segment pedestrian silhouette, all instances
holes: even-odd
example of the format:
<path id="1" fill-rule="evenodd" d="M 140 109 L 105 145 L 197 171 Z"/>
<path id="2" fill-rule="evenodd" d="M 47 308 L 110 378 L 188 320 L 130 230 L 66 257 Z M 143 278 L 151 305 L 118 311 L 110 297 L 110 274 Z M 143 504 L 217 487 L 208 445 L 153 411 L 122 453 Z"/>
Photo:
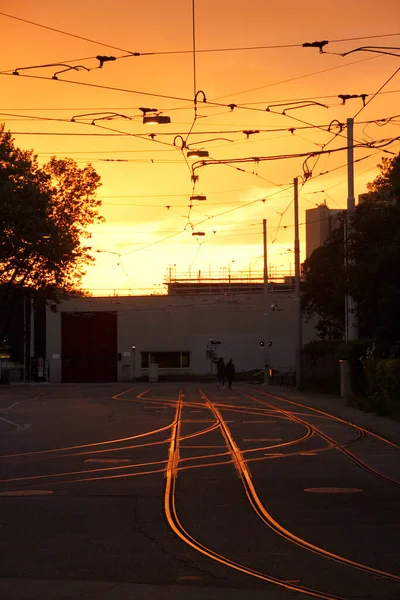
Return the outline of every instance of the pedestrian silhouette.
<path id="1" fill-rule="evenodd" d="M 230 359 L 225 368 L 225 374 L 227 378 L 228 382 L 228 385 L 229 389 L 232 389 L 232 382 L 234 378 L 235 372 L 235 367 L 232 361 L 232 359 Z"/>
<path id="2" fill-rule="evenodd" d="M 221 356 L 218 360 L 217 367 L 217 386 L 219 389 L 220 385 L 224 388 L 225 376 L 225 366 L 224 361 L 222 357 Z"/>

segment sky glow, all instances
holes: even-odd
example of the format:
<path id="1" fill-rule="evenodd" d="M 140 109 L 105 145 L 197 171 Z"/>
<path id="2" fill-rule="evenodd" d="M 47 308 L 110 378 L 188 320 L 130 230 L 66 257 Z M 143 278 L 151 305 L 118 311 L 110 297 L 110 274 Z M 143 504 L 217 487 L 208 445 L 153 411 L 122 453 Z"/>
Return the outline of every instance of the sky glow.
<path id="1" fill-rule="evenodd" d="M 346 207 L 346 118 L 355 117 L 355 197 L 376 177 L 381 157 L 399 153 L 400 139 L 400 56 L 382 54 L 382 47 L 400 48 L 400 6 L 397 1 L 387 0 L 379 12 L 375 1 L 322 3 L 311 0 L 305 4 L 290 0 L 283 5 L 262 0 L 184 0 L 143 2 L 119 0 L 111 4 L 102 0 L 64 3 L 18 0 L 1 8 L 2 35 L 0 119 L 13 134 L 19 147 L 34 150 L 41 163 L 53 156 L 74 158 L 80 166 L 91 162 L 103 181 L 98 194 L 106 222 L 91 229 L 91 244 L 96 261 L 82 284 L 90 290 L 133 290 L 137 293 L 159 293 L 169 265 L 181 273 L 221 273 L 262 270 L 262 219 L 268 219 L 268 261 L 273 270 L 293 270 L 293 178 L 312 174 L 300 188 L 301 258 L 305 259 L 305 210 L 325 201 L 332 208 Z M 171 118 L 171 124 L 144 125 L 142 107 Z M 188 149 L 208 150 L 209 158 L 187 158 Z M 317 47 L 302 47 L 302 43 L 328 40 L 321 53 Z M 379 47 L 379 52 L 363 51 L 348 52 L 364 46 Z M 193 194 L 207 196 L 207 201 L 189 201 Z M 117 58 L 104 61 L 102 69 L 96 56 Z M 203 159 L 205 164 L 192 171 L 192 164 Z M 343 100 L 340 96 L 363 96 Z M 201 230 L 205 236 L 191 235 Z"/>

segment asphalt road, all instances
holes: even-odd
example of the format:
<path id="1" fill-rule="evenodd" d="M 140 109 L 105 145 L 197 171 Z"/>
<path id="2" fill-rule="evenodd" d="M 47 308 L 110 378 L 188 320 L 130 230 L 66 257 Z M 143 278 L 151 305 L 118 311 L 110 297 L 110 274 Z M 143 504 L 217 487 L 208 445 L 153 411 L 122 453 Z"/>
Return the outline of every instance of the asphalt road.
<path id="1" fill-rule="evenodd" d="M 218 599 L 290 600 L 296 598 L 397 600 L 400 596 L 399 544 L 400 530 L 400 478 L 398 441 L 367 429 L 364 421 L 359 425 L 307 404 L 307 397 L 288 400 L 266 388 L 241 385 L 219 390 L 213 384 L 149 384 L 88 384 L 13 386 L 0 389 L 0 557 L 0 600 L 65 600 L 82 596 L 102 600 L 133 598 Z"/>

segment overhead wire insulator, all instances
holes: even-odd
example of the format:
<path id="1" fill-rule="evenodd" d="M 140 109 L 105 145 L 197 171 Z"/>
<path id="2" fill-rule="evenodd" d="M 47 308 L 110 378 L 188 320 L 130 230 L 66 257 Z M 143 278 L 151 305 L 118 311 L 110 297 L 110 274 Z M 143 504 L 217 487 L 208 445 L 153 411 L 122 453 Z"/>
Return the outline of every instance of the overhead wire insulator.
<path id="1" fill-rule="evenodd" d="M 258 130 L 244 130 L 242 133 L 247 136 L 246 137 L 248 140 L 250 135 L 261 133 L 260 132 L 259 130 Z"/>
<path id="2" fill-rule="evenodd" d="M 96 58 L 99 62 L 99 68 L 102 68 L 105 62 L 114 61 L 117 59 L 115 58 L 117 57 L 113 56 L 97 55 Z"/>
<path id="3" fill-rule="evenodd" d="M 363 102 L 363 106 L 365 106 L 365 102 L 367 97 L 368 97 L 368 94 L 340 94 L 339 93 L 338 98 L 342 100 L 342 105 L 344 105 L 345 104 L 347 100 L 361 98 Z"/>
<path id="4" fill-rule="evenodd" d="M 329 42 L 326 40 L 322 40 L 324 41 L 320 41 L 310 42 L 312 43 L 307 42 L 302 44 L 302 47 L 314 47 L 319 48 L 320 53 L 323 53 L 323 49 Z"/>

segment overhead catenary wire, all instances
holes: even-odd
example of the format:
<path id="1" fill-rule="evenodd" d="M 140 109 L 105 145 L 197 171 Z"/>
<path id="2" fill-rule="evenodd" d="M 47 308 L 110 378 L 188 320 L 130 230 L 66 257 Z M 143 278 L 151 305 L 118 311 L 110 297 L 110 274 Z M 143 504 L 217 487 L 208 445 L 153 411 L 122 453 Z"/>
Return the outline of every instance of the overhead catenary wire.
<path id="1" fill-rule="evenodd" d="M 379 56 L 374 56 L 354 61 L 350 63 L 342 64 L 317 71 L 293 77 L 287 79 L 274 82 L 253 88 L 244 90 L 213 98 L 210 102 L 214 102 L 228 97 L 232 97 L 272 87 L 286 83 L 290 83 L 294 81 L 325 73 L 343 68 L 364 62 L 365 62 L 379 58 Z M 237 106 L 243 108 L 242 104 Z"/>
<path id="2" fill-rule="evenodd" d="M 79 111 L 83 110 L 92 111 L 96 110 L 100 111 L 119 110 L 139 110 L 139 107 L 125 106 L 105 106 L 87 107 L 89 106 L 79 107 L 71 106 L 69 107 L 52 106 L 48 107 L 18 107 L 18 111 L 32 110 L 41 111 Z M 293 97 L 288 98 L 268 99 L 260 101 L 241 103 L 237 105 L 238 107 L 245 106 L 267 105 L 273 102 L 288 102 L 314 100 L 334 99 L 338 98 L 338 94 L 336 94 L 318 96 L 317 95 L 293 98 Z M 168 111 L 187 110 L 191 107 L 185 106 L 179 106 L 175 107 L 168 107 Z M 390 90 L 379 93 L 381 95 L 385 95 L 397 93 L 400 93 L 400 90 Z M 15 107 L 0 107 L 0 110 L 15 110 Z M 365 95 L 370 96 L 374 92 L 369 92 Z M 163 107 L 159 110 L 167 110 L 167 108 Z"/>
<path id="3" fill-rule="evenodd" d="M 82 36 L 68 32 L 49 26 L 42 24 L 20 17 L 1 11 L 0 15 L 22 22 L 41 28 L 55 32 L 63 35 L 68 36 L 95 44 L 128 53 L 130 53 L 130 51 L 122 48 Z"/>
<path id="4" fill-rule="evenodd" d="M 212 165 L 238 164 L 254 162 L 254 161 L 261 162 L 287 159 L 290 158 L 303 158 L 326 154 L 338 153 L 347 149 L 347 146 L 343 147 L 326 150 L 298 153 L 266 156 L 248 157 L 225 159 L 216 160 L 214 159 L 205 159 L 195 162 L 192 166 L 193 174 L 197 169 Z M 372 142 L 360 142 L 353 145 L 354 148 L 382 148 L 400 139 L 400 135 L 395 137 L 383 139 Z"/>
<path id="5" fill-rule="evenodd" d="M 294 128 L 292 127 L 271 126 L 267 128 L 261 128 L 257 131 L 261 134 L 264 133 L 274 133 L 285 132 L 294 133 L 297 131 L 304 131 L 318 129 L 326 131 L 330 127 L 330 123 L 320 124 L 313 124 L 309 123 L 307 124 L 298 126 Z M 53 121 L 67 124 L 71 123 L 71 119 L 55 117 L 45 117 L 34 115 L 20 115 L 16 113 L 8 113 L 0 112 L 0 116 L 7 117 L 7 116 L 18 117 L 22 120 Z M 9 132 L 15 135 L 57 135 L 62 136 L 66 135 L 85 136 L 105 136 L 109 135 L 115 137 L 119 135 L 123 136 L 126 133 L 114 134 L 86 133 L 50 132 L 33 132 Z M 243 129 L 239 128 L 237 129 L 196 131 L 196 136 L 243 134 Z M 385 124 L 395 119 L 400 117 L 400 113 L 389 117 L 377 118 L 364 121 L 358 121 L 357 125 L 380 124 Z M 188 133 L 184 131 L 165 131 L 157 134 L 157 137 L 185 136 Z M 135 135 L 144 139 L 150 138 L 147 133 L 138 133 L 137 131 Z M 76 121 L 74 122 L 89 126 L 92 124 Z M 137 152 L 134 150 L 124 150 L 120 152 Z M 92 153 L 100 151 L 93 150 Z M 304 119 L 302 123 L 307 123 Z M 341 126 L 345 127 L 344 122 Z"/>
<path id="6" fill-rule="evenodd" d="M 186 226 L 182 229 L 177 231 L 171 235 L 161 239 L 157 240 L 133 250 L 121 254 L 121 256 L 126 256 L 149 248 L 174 238 L 188 231 Z M 261 198 L 245 203 L 238 207 L 232 208 L 217 214 L 209 216 L 205 219 L 204 219 L 192 225 L 196 228 L 200 225 L 206 222 L 219 217 L 254 204 L 260 202 L 265 201 L 265 198 Z M 268 199 L 274 196 L 287 190 L 284 189 L 270 194 Z"/>
<path id="7" fill-rule="evenodd" d="M 257 109 L 252 106 L 244 104 L 233 104 L 217 102 L 217 100 L 259 90 L 304 78 L 347 67 L 356 64 L 379 58 L 379 56 L 373 56 L 349 63 L 339 65 L 326 69 L 302 75 L 292 78 L 268 84 L 255 88 L 222 96 L 212 99 L 207 99 L 207 105 L 212 106 L 217 106 L 227 108 L 234 107 L 239 109 L 259 111 L 263 109 Z M 86 86 L 90 88 L 100 89 L 125 93 L 135 94 L 157 98 L 160 98 L 185 102 L 189 105 L 193 105 L 193 99 L 183 97 L 144 91 L 140 90 L 133 90 L 111 86 L 95 84 L 88 82 L 76 81 L 62 78 L 55 81 L 75 85 Z M 18 77 L 49 81 L 53 81 L 52 77 L 48 77 L 41 75 L 32 75 L 24 73 L 19 73 Z M 7 76 L 17 76 L 9 72 L 0 72 L 0 75 Z"/>
<path id="8" fill-rule="evenodd" d="M 54 112 L 57 111 L 92 111 L 97 110 L 108 111 L 113 110 L 117 111 L 134 109 L 139 111 L 139 107 L 125 106 L 95 106 L 97 107 L 90 106 L 78 107 L 72 106 L 68 107 L 52 106 L 47 107 L 18 107 L 17 111 L 25 111 L 29 110 Z M 297 98 L 290 97 L 290 98 L 267 99 L 262 101 L 239 103 L 237 107 L 248 106 L 267 105 L 273 102 L 288 102 L 314 100 L 321 100 L 334 99 L 339 98 L 337 94 L 318 96 L 317 95 Z M 169 108 L 162 107 L 158 110 L 179 111 L 188 110 L 191 108 L 185 105 L 186 106 L 168 107 Z M 399 90 L 380 91 L 380 95 L 385 95 L 397 93 L 400 93 L 400 88 Z M 14 111 L 16 107 L 0 107 L 0 111 Z M 365 95 L 370 96 L 374 93 L 373 92 L 369 92 Z"/>
<path id="9" fill-rule="evenodd" d="M 7 13 L 0 10 L 0 15 L 9 18 L 58 33 L 64 35 L 113 49 L 132 54 L 129 50 L 100 41 L 91 39 L 86 37 L 49 26 Z M 298 47 L 303 47 L 300 42 L 295 44 L 287 44 L 243 47 L 225 48 L 215 48 L 198 50 L 198 52 L 216 52 L 239 51 L 249 50 L 272 49 L 280 49 Z M 400 36 L 400 32 L 378 34 L 366 36 L 330 40 L 329 43 L 340 43 L 349 41 L 353 41 L 391 37 Z M 138 53 L 136 54 L 142 56 L 173 54 L 187 54 L 192 52 L 192 50 L 176 50 L 174 51 L 165 51 Z"/>
<path id="10" fill-rule="evenodd" d="M 161 243 L 177 236 L 186 231 L 186 226 L 185 228 L 172 234 L 160 240 L 157 240 L 151 243 L 123 254 L 115 253 L 119 256 L 122 256 L 138 252 L 139 251 L 144 250 L 157 244 Z M 247 203 L 239 207 L 222 212 L 207 218 L 195 224 L 194 227 L 197 227 L 202 224 L 210 220 L 234 211 L 238 209 L 238 208 L 242 208 L 260 201 L 265 201 L 265 199 L 259 199 L 254 201 Z M 272 243 L 275 243 L 282 227 L 285 229 L 295 226 L 292 224 L 283 226 L 280 219 L 279 227 L 269 228 L 271 232 L 276 230 L 276 234 Z M 282 214 L 282 218 L 287 211 L 293 202 L 292 199 Z M 271 194 L 270 197 L 271 197 L 283 191 L 288 191 L 293 186 L 288 186 L 287 190 L 280 190 L 275 194 Z M 303 222 L 298 225 L 305 226 L 307 222 Z M 318 219 L 318 220 L 314 222 L 318 222 L 322 219 Z M 304 182 L 302 186 L 304 186 Z"/>
<path id="11" fill-rule="evenodd" d="M 186 99 L 183 101 L 188 102 L 188 106 L 185 107 L 181 109 L 177 109 L 177 110 L 181 110 L 186 109 L 184 110 L 189 110 L 190 108 L 189 103 L 190 105 L 190 101 L 188 98 L 186 101 Z M 162 150 L 159 151 L 166 152 L 172 152 L 173 150 L 173 148 L 170 149 L 172 150 L 167 149 L 167 150 L 162 149 Z M 245 169 L 240 169 L 237 167 L 233 165 L 229 165 L 227 166 L 232 166 L 232 168 L 236 168 L 235 169 L 244 171 L 244 170 Z M 201 135 L 206 135 L 203 132 L 196 132 L 196 136 L 198 133 L 199 137 Z M 335 170 L 342 167 L 338 167 L 336 168 L 326 172 L 327 173 L 333 172 Z M 310 125 L 308 129 L 312 130 L 316 128 L 312 125 Z M 245 172 L 251 175 L 256 175 L 255 173 L 251 173 L 250 171 L 245 171 Z M 380 94 L 389 93 L 393 93 L 391 92 L 381 91 L 383 92 L 379 92 Z M 296 128 L 296 131 L 302 129 L 304 128 L 302 127 L 300 127 L 300 126 Z M 289 129 L 287 128 L 282 128 L 282 131 L 289 131 Z M 169 132 L 166 132 L 166 135 L 176 135 Z M 349 41 L 353 39 L 361 39 L 359 38 L 348 38 L 348 42 Z M 322 174 L 316 175 L 315 174 L 314 178 L 318 176 L 322 176 L 324 174 L 320 173 Z M 125 132 L 120 134 L 124 136 L 127 135 Z M 216 49 L 216 51 L 223 51 L 223 49 Z M 371 120 L 370 123 L 372 123 L 376 121 L 377 120 Z M 331 153 L 327 153 L 326 156 L 329 157 Z M 364 157 L 359 160 L 363 160 L 368 157 Z M 312 156 L 317 157 L 318 155 L 313 154 Z M 210 203 L 207 202 L 207 205 L 210 206 Z M 207 133 L 207 135 L 210 135 L 210 133 Z M 152 150 L 149 150 L 149 152 L 152 152 Z M 92 41 L 95 43 L 96 43 L 94 40 Z M 304 127 L 305 130 L 307 128 L 305 127 Z M 239 131 L 236 133 L 240 133 Z M 104 134 L 104 135 L 108 135 L 108 134 Z M 225 133 L 225 131 L 222 132 Z M 114 135 L 112 134 L 110 134 L 110 135 Z M 116 135 L 118 135 L 118 134 L 114 134 Z M 170 195 L 173 196 L 173 195 L 174 194 Z M 163 207 L 164 209 L 166 208 L 164 207 Z M 392 34 L 387 34 L 390 35 Z M 363 90 L 358 90 L 361 91 Z M 139 133 L 138 136 L 139 138 Z M 143 138 L 146 139 L 148 138 Z M 395 139 L 397 138 L 392 138 Z M 320 167 L 321 169 L 321 164 Z"/>
<path id="12" fill-rule="evenodd" d="M 353 118 L 355 119 L 379 94 L 384 88 L 397 74 L 400 70 L 399 66 L 390 76 L 381 86 L 369 100 L 365 102 L 365 103 L 361 109 L 355 114 Z"/>

